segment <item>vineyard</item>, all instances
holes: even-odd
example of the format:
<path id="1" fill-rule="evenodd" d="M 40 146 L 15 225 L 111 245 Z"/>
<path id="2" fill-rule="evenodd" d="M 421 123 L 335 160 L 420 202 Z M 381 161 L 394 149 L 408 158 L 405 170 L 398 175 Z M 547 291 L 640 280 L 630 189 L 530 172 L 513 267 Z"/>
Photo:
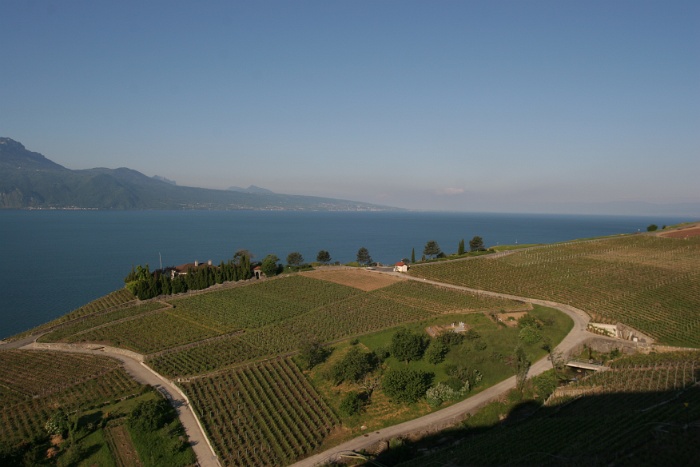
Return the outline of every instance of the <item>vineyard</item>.
<path id="1" fill-rule="evenodd" d="M 242 466 L 255 465 L 285 465 L 311 453 L 339 422 L 331 410 L 319 396 L 290 359 L 276 359 L 259 364 L 242 367 L 212 376 L 199 378 L 182 384 L 219 455 L 224 465 Z"/>
<path id="2" fill-rule="evenodd" d="M 683 353 L 664 358 L 664 354 L 650 357 L 638 356 L 632 361 L 624 360 L 615 365 L 613 370 L 595 374 L 574 385 L 559 388 L 546 404 L 525 421 L 504 424 L 480 434 L 464 432 L 465 441 L 455 448 L 401 465 L 431 466 L 464 465 L 569 465 L 581 463 L 587 465 L 635 464 L 650 465 L 690 465 L 699 458 L 700 454 L 697 438 L 700 428 L 700 353 Z"/>
<path id="3" fill-rule="evenodd" d="M 121 289 L 97 299 L 81 307 L 54 320 L 44 324 L 34 329 L 29 330 L 12 337 L 13 340 L 33 333 L 35 334 L 43 330 L 52 328 L 60 324 L 75 320 L 80 318 L 105 311 L 111 309 L 127 305 L 130 302 L 135 301 L 136 297 L 125 289 Z"/>
<path id="4" fill-rule="evenodd" d="M 637 235 L 591 241 L 549 245 L 522 250 L 497 257 L 485 256 L 477 259 L 417 265 L 411 271 L 412 275 L 468 287 L 565 303 L 578 307 L 589 313 L 594 321 L 611 323 L 622 322 L 670 345 L 700 347 L 700 255 L 700 237 L 685 239 L 674 239 L 643 235 Z"/>
<path id="5" fill-rule="evenodd" d="M 523 309 L 524 303 L 459 292 L 413 281 L 401 281 L 380 289 L 363 293 L 355 289 L 302 276 L 291 276 L 247 288 L 252 289 L 275 283 L 275 287 L 286 287 L 290 292 L 284 295 L 287 306 L 306 306 L 308 310 L 261 327 L 255 322 L 243 332 L 224 336 L 156 355 L 148 361 L 158 372 L 176 378 L 205 373 L 261 358 L 294 352 L 303 342 L 315 339 L 324 342 L 328 342 L 397 326 L 404 323 L 423 320 L 440 313 L 471 312 L 478 310 Z M 260 312 L 261 323 L 271 322 L 270 316 L 279 317 L 279 312 L 267 309 Z M 207 317 L 218 313 L 216 307 L 203 310 L 204 318 L 200 321 L 207 322 Z M 214 303 L 220 298 L 212 297 L 208 303 Z M 253 320 L 256 315 L 250 313 L 247 320 Z M 311 297 L 305 305 L 306 299 L 296 297 Z M 175 310 L 179 310 L 182 305 L 178 304 Z M 283 301 L 277 294 L 277 301 Z"/>
<path id="6" fill-rule="evenodd" d="M 89 355 L 71 354 L 59 354 L 39 351 L 15 350 L 0 351 L 0 364 L 4 368 L 0 375 L 0 440 L 10 446 L 45 434 L 44 424 L 59 406 L 69 413 L 79 408 L 86 408 L 138 393 L 141 388 L 121 367 L 118 361 L 109 358 Z"/>

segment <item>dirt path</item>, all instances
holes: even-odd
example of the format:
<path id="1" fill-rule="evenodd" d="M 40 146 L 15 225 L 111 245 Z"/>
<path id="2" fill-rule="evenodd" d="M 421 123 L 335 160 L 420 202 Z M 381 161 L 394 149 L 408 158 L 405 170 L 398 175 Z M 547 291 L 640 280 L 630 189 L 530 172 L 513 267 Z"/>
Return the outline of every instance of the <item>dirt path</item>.
<path id="1" fill-rule="evenodd" d="M 465 400 L 419 418 L 363 435 L 359 437 L 293 464 L 292 467 L 310 467 L 320 465 L 338 460 L 339 453 L 350 451 L 357 451 L 369 448 L 377 443 L 384 442 L 396 437 L 416 432 L 436 432 L 453 425 L 463 418 L 468 413 L 474 413 L 485 404 L 511 389 L 515 387 L 516 382 L 513 376 Z M 594 335 L 586 331 L 590 317 L 582 310 L 560 303 L 474 289 L 403 275 L 409 279 L 464 291 L 477 292 L 482 295 L 512 299 L 558 309 L 565 313 L 573 319 L 574 325 L 571 331 L 555 349 L 559 352 L 565 354 Z M 527 377 L 535 376 L 551 368 L 551 364 L 546 357 L 532 364 Z M 395 273 L 377 272 L 381 274 L 401 274 Z"/>
<path id="2" fill-rule="evenodd" d="M 206 436 L 202 427 L 195 415 L 185 394 L 173 383 L 160 375 L 144 364 L 142 355 L 116 348 L 95 345 L 65 344 L 47 344 L 34 342 L 21 347 L 25 349 L 46 350 L 79 353 L 85 353 L 112 357 L 121 361 L 126 371 L 138 382 L 153 386 L 167 398 L 176 410 L 179 418 L 189 439 L 197 458 L 199 467 L 221 467 L 214 450 Z"/>

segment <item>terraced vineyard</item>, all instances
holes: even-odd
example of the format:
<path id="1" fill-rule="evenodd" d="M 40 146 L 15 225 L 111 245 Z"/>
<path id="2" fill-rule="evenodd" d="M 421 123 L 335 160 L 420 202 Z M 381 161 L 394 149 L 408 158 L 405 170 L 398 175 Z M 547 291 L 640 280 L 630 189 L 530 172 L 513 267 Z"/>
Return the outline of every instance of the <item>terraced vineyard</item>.
<path id="1" fill-rule="evenodd" d="M 73 311 L 54 320 L 15 336 L 12 338 L 17 338 L 44 330 L 52 328 L 57 325 L 90 315 L 99 313 L 103 311 L 124 306 L 136 300 L 135 296 L 125 289 L 120 289 L 97 299 Z"/>
<path id="2" fill-rule="evenodd" d="M 8 446 L 45 434 L 44 425 L 57 408 L 61 407 L 68 413 L 80 408 L 85 408 L 138 393 L 141 388 L 121 367 L 118 361 L 109 358 L 89 355 L 71 354 L 62 354 L 39 351 L 15 350 L 0 351 L 0 364 L 4 370 L 0 374 L 0 440 Z"/>
<path id="3" fill-rule="evenodd" d="M 479 434 L 466 430 L 462 431 L 463 442 L 455 448 L 427 457 L 420 457 L 400 465 L 437 467 L 458 465 L 693 465 L 700 455 L 697 439 L 700 428 L 697 421 L 700 417 L 700 352 L 672 355 L 635 356 L 634 360 L 622 360 L 614 370 L 595 374 L 574 385 L 558 389 L 545 405 L 527 420 L 513 424 L 506 421 L 504 425 Z"/>
<path id="4" fill-rule="evenodd" d="M 643 235 L 637 235 L 591 241 L 549 245 L 522 250 L 497 257 L 484 256 L 477 259 L 417 265 L 410 271 L 412 275 L 469 287 L 528 297 L 558 301 L 578 307 L 589 313 L 594 321 L 612 323 L 621 322 L 633 327 L 667 344 L 694 347 L 700 347 L 700 243 L 700 237 L 685 239 L 674 239 Z"/>
<path id="5" fill-rule="evenodd" d="M 192 402 L 224 465 L 244 466 L 253 465 L 284 465 L 310 453 L 318 446 L 339 421 L 290 359 L 276 359 L 260 364 L 247 366 L 208 377 L 197 378 L 181 385 Z"/>
<path id="6" fill-rule="evenodd" d="M 275 280 L 268 283 L 279 283 L 278 287 L 293 285 L 297 296 L 315 296 L 311 304 L 317 307 L 266 326 L 248 329 L 244 332 L 225 336 L 154 356 L 148 362 L 159 372 L 175 378 L 199 374 L 224 368 L 260 358 L 293 352 L 305 341 L 312 339 L 327 342 L 396 326 L 403 323 L 419 321 L 441 313 L 490 309 L 523 309 L 524 304 L 509 300 L 498 299 L 453 291 L 429 285 L 402 281 L 374 291 L 362 293 L 356 289 L 306 277 L 294 276 Z M 269 314 L 265 314 L 262 321 L 267 321 Z"/>

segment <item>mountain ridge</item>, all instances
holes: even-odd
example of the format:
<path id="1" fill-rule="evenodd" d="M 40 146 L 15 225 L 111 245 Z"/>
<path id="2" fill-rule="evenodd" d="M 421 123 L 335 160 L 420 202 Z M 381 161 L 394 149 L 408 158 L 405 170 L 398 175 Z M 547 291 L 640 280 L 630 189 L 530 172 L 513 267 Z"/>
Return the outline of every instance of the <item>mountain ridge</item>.
<path id="1" fill-rule="evenodd" d="M 30 151 L 21 143 L 6 137 L 0 137 L 0 209 L 96 209 L 137 210 L 159 209 L 166 210 L 198 209 L 219 210 L 287 210 L 310 211 L 398 211 L 402 209 L 356 201 L 312 196 L 279 194 L 253 185 L 246 189 L 232 190 L 219 190 L 194 187 L 180 186 L 162 177 L 150 177 L 136 170 L 124 167 L 113 169 L 99 167 L 90 169 L 72 170 L 52 161 L 39 153 Z"/>

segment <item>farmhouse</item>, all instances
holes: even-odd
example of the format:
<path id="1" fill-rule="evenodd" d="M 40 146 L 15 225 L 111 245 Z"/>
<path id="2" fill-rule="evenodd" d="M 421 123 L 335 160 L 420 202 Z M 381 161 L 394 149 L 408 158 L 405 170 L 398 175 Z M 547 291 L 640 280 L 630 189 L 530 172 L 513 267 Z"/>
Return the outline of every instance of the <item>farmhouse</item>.
<path id="1" fill-rule="evenodd" d="M 407 264 L 402 261 L 398 262 L 397 262 L 394 267 L 394 272 L 408 272 L 409 267 L 408 264 Z"/>
<path id="2" fill-rule="evenodd" d="M 178 276 L 182 276 L 187 275 L 188 271 L 197 269 L 201 268 L 212 267 L 212 261 L 210 260 L 206 263 L 200 263 L 198 260 L 193 263 L 189 263 L 177 266 L 165 268 L 165 271 L 169 272 L 171 279 L 173 279 Z"/>

